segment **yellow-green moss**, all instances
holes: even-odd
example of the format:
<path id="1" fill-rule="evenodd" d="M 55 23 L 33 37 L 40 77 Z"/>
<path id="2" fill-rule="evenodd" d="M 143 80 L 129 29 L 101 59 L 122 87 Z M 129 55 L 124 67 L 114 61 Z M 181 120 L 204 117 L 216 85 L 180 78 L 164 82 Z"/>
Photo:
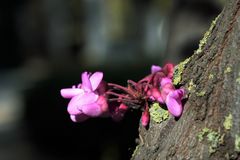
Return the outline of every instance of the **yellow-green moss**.
<path id="1" fill-rule="evenodd" d="M 186 64 L 189 62 L 190 58 L 190 57 L 186 59 L 182 62 L 177 65 L 174 69 L 173 83 L 174 85 L 178 85 L 182 79 L 182 73 L 184 69 Z"/>
<path id="2" fill-rule="evenodd" d="M 206 93 L 206 91 L 199 91 L 201 92 L 197 92 L 196 95 L 200 97 L 204 96 Z"/>
<path id="3" fill-rule="evenodd" d="M 199 141 L 199 142 L 203 141 L 206 136 L 207 143 L 208 141 L 208 145 L 209 153 L 211 154 L 215 152 L 216 152 L 216 151 L 220 144 L 223 144 L 225 134 L 221 135 L 220 133 L 205 127 L 206 128 L 204 128 L 199 132 L 197 136 Z"/>
<path id="4" fill-rule="evenodd" d="M 188 85 L 188 88 L 187 88 L 189 92 L 195 92 L 196 85 L 193 83 L 193 79 L 191 79 Z"/>
<path id="5" fill-rule="evenodd" d="M 213 79 L 214 77 L 214 75 L 213 74 L 209 74 L 208 79 Z"/>
<path id="6" fill-rule="evenodd" d="M 225 74 L 228 73 L 232 72 L 232 68 L 231 67 L 227 67 L 224 71 Z"/>
<path id="7" fill-rule="evenodd" d="M 213 20 L 208 31 L 206 32 L 205 33 L 203 37 L 200 41 L 199 43 L 199 47 L 196 51 L 195 53 L 197 54 L 201 53 L 204 46 L 207 42 L 207 41 L 210 36 L 210 35 L 216 24 L 216 22 L 219 17 L 218 15 L 215 19 L 216 20 Z"/>
<path id="8" fill-rule="evenodd" d="M 240 135 L 235 135 L 235 151 L 240 152 Z"/>
<path id="9" fill-rule="evenodd" d="M 223 125 L 226 130 L 230 130 L 233 124 L 232 120 L 233 120 L 232 114 L 228 114 L 230 115 L 226 116 L 224 121 Z"/>
<path id="10" fill-rule="evenodd" d="M 160 103 L 156 103 L 152 104 L 149 110 L 151 119 L 152 120 L 157 123 L 162 123 L 160 122 L 164 121 L 169 118 L 169 112 L 161 107 L 159 104 Z"/>

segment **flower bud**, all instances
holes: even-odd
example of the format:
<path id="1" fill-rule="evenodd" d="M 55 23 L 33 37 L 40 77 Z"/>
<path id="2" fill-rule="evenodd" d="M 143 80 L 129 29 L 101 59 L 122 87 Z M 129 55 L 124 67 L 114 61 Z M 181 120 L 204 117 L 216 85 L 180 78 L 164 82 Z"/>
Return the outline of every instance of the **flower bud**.
<path id="1" fill-rule="evenodd" d="M 150 116 L 148 109 L 148 108 L 147 106 L 142 114 L 141 121 L 141 122 L 144 127 L 145 127 L 149 124 Z"/>

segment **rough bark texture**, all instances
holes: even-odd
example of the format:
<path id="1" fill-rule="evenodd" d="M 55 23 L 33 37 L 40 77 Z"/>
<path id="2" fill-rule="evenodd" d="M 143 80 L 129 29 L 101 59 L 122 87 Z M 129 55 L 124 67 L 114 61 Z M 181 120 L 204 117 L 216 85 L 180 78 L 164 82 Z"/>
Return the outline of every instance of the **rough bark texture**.
<path id="1" fill-rule="evenodd" d="M 155 160 L 174 159 L 178 160 L 185 159 L 219 159 L 240 159 L 240 72 L 240 0 L 230 0 L 225 7 L 212 27 L 210 31 L 209 37 L 205 37 L 206 43 L 202 41 L 202 46 L 190 59 L 186 64 L 182 73 L 180 85 L 185 87 L 188 92 L 188 97 L 184 105 L 184 112 L 181 118 L 177 120 L 172 117 L 160 124 L 151 121 L 148 131 L 142 127 L 139 128 L 141 142 L 137 147 L 132 157 L 133 160 L 145 159 L 146 160 Z"/>

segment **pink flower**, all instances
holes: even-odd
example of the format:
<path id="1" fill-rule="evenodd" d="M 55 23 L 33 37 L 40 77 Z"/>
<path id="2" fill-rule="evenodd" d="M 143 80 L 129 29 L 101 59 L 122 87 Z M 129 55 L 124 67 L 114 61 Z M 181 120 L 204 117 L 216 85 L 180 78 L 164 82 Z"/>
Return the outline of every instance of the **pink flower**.
<path id="1" fill-rule="evenodd" d="M 105 89 L 104 85 L 102 83 L 103 73 L 101 72 L 96 72 L 92 75 L 85 72 L 81 75 L 82 83 L 83 84 L 79 84 L 77 88 L 74 85 L 73 88 L 63 89 L 62 88 L 61 93 L 62 97 L 67 98 L 71 98 L 71 99 L 68 105 L 68 111 L 72 120 L 75 122 L 80 122 L 85 120 L 89 118 L 90 117 L 95 117 L 99 116 L 108 111 L 108 106 L 107 101 L 104 95 Z"/>

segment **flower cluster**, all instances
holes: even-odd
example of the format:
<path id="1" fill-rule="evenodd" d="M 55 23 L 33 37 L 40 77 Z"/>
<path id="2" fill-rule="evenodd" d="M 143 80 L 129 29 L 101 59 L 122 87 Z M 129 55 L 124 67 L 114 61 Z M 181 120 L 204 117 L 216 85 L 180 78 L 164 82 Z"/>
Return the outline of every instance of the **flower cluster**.
<path id="1" fill-rule="evenodd" d="M 82 73 L 81 77 L 82 83 L 72 87 L 73 88 L 62 89 L 61 92 L 62 97 L 70 99 L 67 110 L 73 122 L 81 122 L 91 117 L 112 117 L 115 121 L 121 120 L 128 109 L 138 109 L 142 110 L 142 115 L 141 122 L 143 126 L 148 126 L 150 118 L 149 109 L 149 104 L 155 102 L 161 103 L 166 105 L 168 109 L 169 113 L 175 117 L 180 117 L 182 113 L 183 109 L 181 100 L 183 99 L 184 93 L 184 89 L 176 89 L 172 82 L 174 66 L 171 64 L 166 64 L 163 68 L 153 65 L 151 69 L 151 73 L 139 81 L 135 82 L 129 79 L 127 87 L 112 83 L 108 83 L 103 80 L 103 72 L 96 72 L 93 74 L 86 72 Z"/>

